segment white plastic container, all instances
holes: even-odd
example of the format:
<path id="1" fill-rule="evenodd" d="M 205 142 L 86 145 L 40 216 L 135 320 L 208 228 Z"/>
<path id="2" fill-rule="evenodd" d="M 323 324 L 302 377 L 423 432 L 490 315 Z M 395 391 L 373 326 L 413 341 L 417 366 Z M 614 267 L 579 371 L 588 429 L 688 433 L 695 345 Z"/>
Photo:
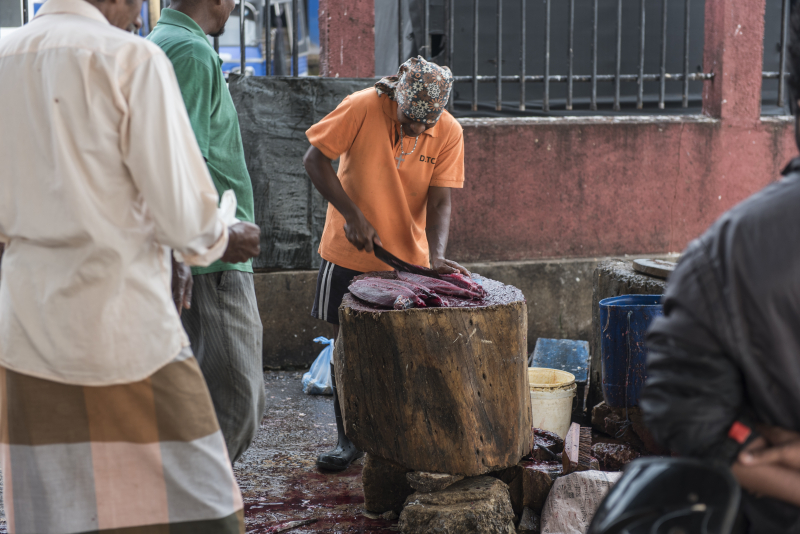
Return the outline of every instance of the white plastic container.
<path id="1" fill-rule="evenodd" d="M 570 427 L 573 403 L 576 393 L 575 376 L 568 372 L 554 369 L 530 367 L 528 371 L 528 375 L 533 427 L 554 432 L 564 439 Z"/>

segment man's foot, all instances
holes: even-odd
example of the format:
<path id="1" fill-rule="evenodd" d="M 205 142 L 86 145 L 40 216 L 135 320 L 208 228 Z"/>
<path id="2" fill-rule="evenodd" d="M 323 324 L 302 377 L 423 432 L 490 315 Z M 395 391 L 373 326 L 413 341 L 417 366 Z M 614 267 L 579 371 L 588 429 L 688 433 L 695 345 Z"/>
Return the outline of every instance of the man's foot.
<path id="1" fill-rule="evenodd" d="M 343 419 L 338 399 L 338 389 L 336 385 L 335 375 L 333 365 L 331 363 L 331 371 L 333 391 L 333 400 L 338 439 L 337 446 L 332 450 L 318 456 L 317 465 L 320 469 L 331 471 L 342 471 L 348 468 L 352 462 L 364 456 L 363 452 L 358 450 L 345 434 Z"/>
<path id="2" fill-rule="evenodd" d="M 364 456 L 364 452 L 358 450 L 345 436 L 341 436 L 336 448 L 332 450 L 319 455 L 317 461 L 317 466 L 321 469 L 332 471 L 342 471 L 348 468 L 352 462 Z M 342 441 L 346 442 L 343 446 Z M 344 437 L 344 440 L 340 439 Z"/>

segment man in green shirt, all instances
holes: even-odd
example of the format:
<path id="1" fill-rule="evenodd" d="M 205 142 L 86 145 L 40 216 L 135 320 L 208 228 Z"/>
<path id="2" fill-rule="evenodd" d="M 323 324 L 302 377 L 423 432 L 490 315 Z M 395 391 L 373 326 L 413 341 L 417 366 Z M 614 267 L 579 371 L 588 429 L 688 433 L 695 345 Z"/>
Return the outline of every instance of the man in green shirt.
<path id="1" fill-rule="evenodd" d="M 182 312 L 182 321 L 209 388 L 231 460 L 235 462 L 250 445 L 259 427 L 265 404 L 262 362 L 262 326 L 256 303 L 251 262 L 232 264 L 219 261 L 205 268 L 191 268 L 194 280 L 191 308 Z M 162 48 L 172 63 L 198 144 L 220 196 L 227 190 L 234 190 L 238 203 L 236 218 L 242 221 L 254 222 L 254 204 L 252 187 L 244 156 L 237 113 L 221 70 L 221 61 L 205 35 L 220 35 L 235 4 L 233 0 L 172 0 L 170 9 L 163 9 L 160 20 L 147 38 Z"/>

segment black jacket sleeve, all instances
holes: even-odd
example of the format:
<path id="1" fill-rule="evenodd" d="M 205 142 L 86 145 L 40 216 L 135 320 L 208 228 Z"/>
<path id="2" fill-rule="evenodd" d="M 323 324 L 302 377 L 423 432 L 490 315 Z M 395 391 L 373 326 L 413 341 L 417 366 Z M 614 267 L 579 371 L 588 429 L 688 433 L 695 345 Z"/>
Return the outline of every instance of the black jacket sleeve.
<path id="1" fill-rule="evenodd" d="M 741 374 L 738 368 L 715 343 L 714 339 L 681 305 L 673 305 L 667 316 L 658 320 L 648 336 L 648 379 L 640 401 L 646 424 L 657 441 L 677 454 L 699 457 L 711 457 L 732 461 L 737 449 L 731 449 L 728 442 L 728 431 L 741 414 L 743 405 L 743 387 Z"/>

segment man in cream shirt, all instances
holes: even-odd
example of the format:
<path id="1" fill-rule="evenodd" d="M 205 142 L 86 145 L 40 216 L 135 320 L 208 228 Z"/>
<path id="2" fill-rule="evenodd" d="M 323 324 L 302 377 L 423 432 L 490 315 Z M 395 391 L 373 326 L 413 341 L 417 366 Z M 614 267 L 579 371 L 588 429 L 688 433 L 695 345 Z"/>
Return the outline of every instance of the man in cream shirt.
<path id="1" fill-rule="evenodd" d="M 6 511 L 10 532 L 66 534 L 136 528 L 136 532 L 244 532 L 241 498 L 203 377 L 193 357 L 170 292 L 172 248 L 190 265 L 205 266 L 218 259 L 238 263 L 258 254 L 259 230 L 254 224 L 239 223 L 228 228 L 217 211 L 218 197 L 194 137 L 170 62 L 157 46 L 123 30 L 136 25 L 142 0 L 49 0 L 33 21 L 0 42 L 0 242 L 5 242 L 0 287 L 0 442 Z"/>

